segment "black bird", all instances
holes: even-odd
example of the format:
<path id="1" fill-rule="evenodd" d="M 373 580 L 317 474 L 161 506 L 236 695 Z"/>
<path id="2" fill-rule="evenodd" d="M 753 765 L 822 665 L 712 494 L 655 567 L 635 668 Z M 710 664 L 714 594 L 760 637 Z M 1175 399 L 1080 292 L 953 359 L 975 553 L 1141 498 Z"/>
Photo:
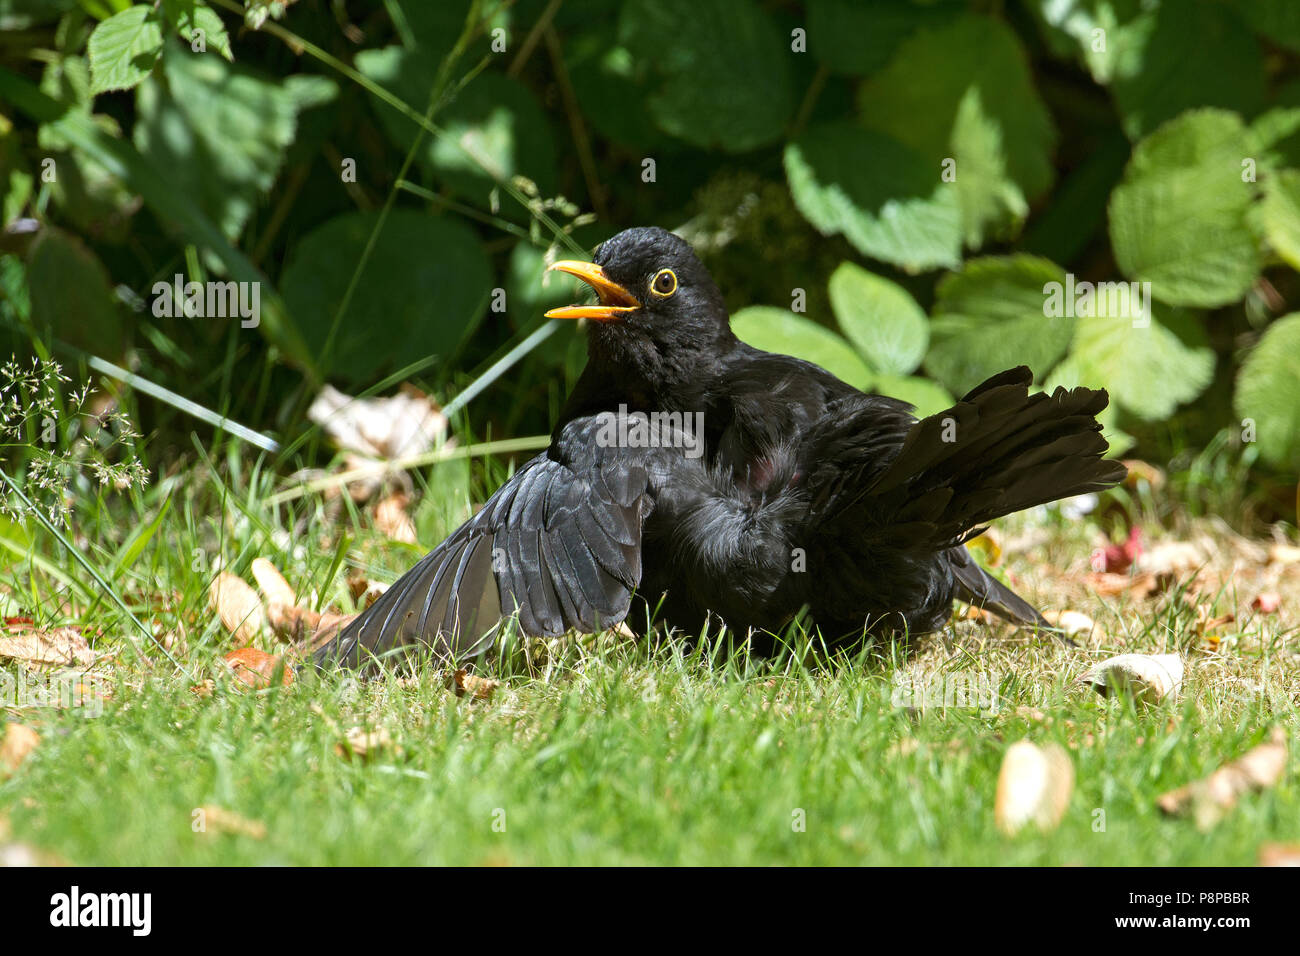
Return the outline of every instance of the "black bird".
<path id="1" fill-rule="evenodd" d="M 593 286 L 598 303 L 551 310 L 549 316 L 589 319 L 589 362 L 563 409 L 548 449 L 524 465 L 483 507 L 320 651 L 317 658 L 356 662 L 403 646 L 426 645 L 441 657 L 464 660 L 489 648 L 503 619 L 515 616 L 523 634 L 538 636 L 594 630 L 625 620 L 642 630 L 649 613 L 628 613 L 637 594 L 663 623 L 696 633 L 711 612 L 740 634 L 778 631 L 804 608 L 826 638 L 835 639 L 888 629 L 915 634 L 937 630 L 949 619 L 954 598 L 979 605 L 1021 626 L 1048 626 L 1037 610 L 977 566 L 962 545 L 1000 515 L 1115 484 L 1126 474 L 1122 464 L 1101 458 L 1108 448 L 1095 417 L 1108 403 L 1106 391 L 1081 388 L 1029 395 L 1031 372 L 1023 366 L 992 376 L 948 410 L 918 421 L 905 402 L 856 390 L 813 363 L 752 348 L 732 335 L 723 296 L 686 241 L 658 227 L 624 230 L 598 248 L 594 263 L 567 261 L 553 265 Z"/>

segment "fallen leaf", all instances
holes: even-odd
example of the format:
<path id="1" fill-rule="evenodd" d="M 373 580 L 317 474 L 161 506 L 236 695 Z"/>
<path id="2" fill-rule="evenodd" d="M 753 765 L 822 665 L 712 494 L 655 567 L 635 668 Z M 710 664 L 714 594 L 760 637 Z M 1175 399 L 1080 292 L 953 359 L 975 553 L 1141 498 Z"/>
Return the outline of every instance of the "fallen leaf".
<path id="1" fill-rule="evenodd" d="M 202 700 L 211 697 L 215 689 L 215 681 L 209 678 L 196 685 L 191 686 L 190 691 Z"/>
<path id="2" fill-rule="evenodd" d="M 261 601 L 251 587 L 236 575 L 222 571 L 211 584 L 209 592 L 209 603 L 217 612 L 225 628 L 240 642 L 248 643 L 254 640 L 265 624 L 265 614 Z"/>
<path id="3" fill-rule="evenodd" d="M 406 509 L 409 499 L 405 493 L 397 491 L 380 500 L 375 507 L 375 527 L 388 538 L 404 543 L 417 544 L 417 539 L 415 526 Z"/>
<path id="4" fill-rule="evenodd" d="M 501 682 L 493 679 L 481 677 L 470 673 L 464 669 L 457 669 L 453 675 L 453 685 L 456 695 L 460 697 L 469 696 L 473 699 L 490 700 Z"/>
<path id="5" fill-rule="evenodd" d="M 992 529 L 987 529 L 979 535 L 966 543 L 966 549 L 981 556 L 981 563 L 987 566 L 997 566 L 1000 562 L 1003 553 L 999 537 Z"/>
<path id="6" fill-rule="evenodd" d="M 371 581 L 358 572 L 349 576 L 347 582 L 350 595 L 354 603 L 364 609 L 373 604 L 387 589 L 389 585 L 383 582 Z"/>
<path id="7" fill-rule="evenodd" d="M 253 647 L 244 647 L 226 654 L 223 659 L 231 668 L 238 680 L 247 685 L 258 688 L 269 687 L 275 671 L 281 660 L 281 656 L 270 654 Z M 290 686 L 294 681 L 294 671 L 286 664 L 283 669 L 282 686 Z"/>
<path id="8" fill-rule="evenodd" d="M 1153 573 L 1145 573 L 1133 575 L 1105 572 L 1095 572 L 1088 575 L 1085 580 L 1095 593 L 1101 596 L 1116 596 L 1127 593 L 1135 600 L 1143 600 L 1159 589 L 1162 581 Z"/>
<path id="9" fill-rule="evenodd" d="M 1128 692 L 1135 700 L 1149 704 L 1154 704 L 1177 693 L 1181 685 L 1184 669 L 1182 658 L 1177 654 L 1148 655 L 1138 654 L 1124 654 L 1109 658 L 1091 667 L 1079 679 L 1080 683 L 1089 684 L 1105 698 L 1116 692 Z"/>
<path id="10" fill-rule="evenodd" d="M 1258 864 L 1263 867 L 1300 867 L 1300 843 L 1265 843 L 1258 848 Z"/>
<path id="11" fill-rule="evenodd" d="M 69 666 L 90 664 L 96 659 L 81 631 L 73 627 L 64 627 L 47 630 L 38 630 L 21 624 L 18 628 L 6 629 L 6 636 L 0 638 L 0 659 L 7 658 L 38 666 Z"/>
<path id="12" fill-rule="evenodd" d="M 69 864 L 60 856 L 24 843 L 0 844 L 0 868 L 8 868 L 63 867 Z"/>
<path id="13" fill-rule="evenodd" d="M 12 774 L 40 742 L 40 736 L 34 731 L 24 725 L 10 722 L 5 724 L 4 734 L 0 742 L 0 773 Z"/>
<path id="14" fill-rule="evenodd" d="M 1277 593 L 1271 592 L 1262 592 L 1256 596 L 1252 602 L 1251 607 L 1255 610 L 1263 614 L 1272 614 L 1277 613 L 1281 605 L 1281 598 Z"/>
<path id="15" fill-rule="evenodd" d="M 1286 768 L 1288 753 L 1286 734 L 1281 727 L 1275 727 L 1267 741 L 1258 745 L 1236 760 L 1221 767 L 1205 777 L 1166 793 L 1157 800 L 1158 807 L 1166 814 L 1180 816 L 1191 813 L 1200 829 L 1209 829 L 1228 811 L 1232 809 L 1243 794 L 1272 787 L 1281 779 Z"/>
<path id="16" fill-rule="evenodd" d="M 403 750 L 395 742 L 388 730 L 382 727 L 369 730 L 359 727 L 353 727 L 344 734 L 341 742 L 335 744 L 335 751 L 340 757 L 360 759 L 364 761 L 379 756 L 384 750 L 391 750 L 395 756 L 401 756 Z"/>
<path id="17" fill-rule="evenodd" d="M 1152 464 L 1141 460 L 1131 459 L 1124 459 L 1120 461 L 1128 470 L 1123 483 L 1126 488 L 1136 488 L 1141 481 L 1147 482 L 1153 490 L 1159 490 L 1165 483 L 1165 474 L 1163 470 Z"/>
<path id="18" fill-rule="evenodd" d="M 203 829 L 199 831 L 210 835 L 225 834 L 244 836 L 258 840 L 265 839 L 268 831 L 266 825 L 259 821 L 249 819 L 237 813 L 215 805 L 205 805 L 199 808 L 202 813 Z"/>
<path id="19" fill-rule="evenodd" d="M 1051 610 L 1045 610 L 1043 614 L 1050 624 L 1060 629 L 1068 636 L 1089 636 L 1097 626 L 1092 618 L 1081 612 L 1070 610 L 1059 611 Z"/>
<path id="20" fill-rule="evenodd" d="M 435 402 L 413 386 L 404 386 L 399 393 L 388 397 L 354 398 L 326 384 L 307 411 L 310 420 L 321 426 L 326 435 L 342 449 L 385 459 L 390 459 L 419 454 L 431 449 L 447 431 L 447 421 Z"/>
<path id="21" fill-rule="evenodd" d="M 1021 740 L 1007 749 L 998 778 L 995 805 L 995 823 L 1004 834 L 1013 835 L 1031 823 L 1043 832 L 1049 832 L 1058 826 L 1069 803 L 1074 781 L 1074 767 L 1065 749 L 1054 743 L 1040 747 L 1027 740 Z"/>
<path id="22" fill-rule="evenodd" d="M 260 557 L 253 560 L 251 568 L 254 577 L 268 604 L 280 603 L 290 605 L 297 604 L 297 597 L 293 589 L 275 565 L 269 560 Z"/>
<path id="23" fill-rule="evenodd" d="M 1300 547 L 1284 542 L 1277 542 L 1269 548 L 1268 556 L 1269 562 L 1283 565 L 1300 564 Z"/>

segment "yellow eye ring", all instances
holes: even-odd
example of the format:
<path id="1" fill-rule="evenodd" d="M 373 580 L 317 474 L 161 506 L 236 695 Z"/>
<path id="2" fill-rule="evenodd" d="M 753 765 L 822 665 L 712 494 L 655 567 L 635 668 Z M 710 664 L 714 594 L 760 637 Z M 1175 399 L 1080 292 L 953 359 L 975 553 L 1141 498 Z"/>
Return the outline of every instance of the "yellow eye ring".
<path id="1" fill-rule="evenodd" d="M 677 290 L 677 278 L 672 270 L 665 268 L 656 273 L 650 284 L 651 291 L 657 296 L 664 298 L 672 296 Z"/>

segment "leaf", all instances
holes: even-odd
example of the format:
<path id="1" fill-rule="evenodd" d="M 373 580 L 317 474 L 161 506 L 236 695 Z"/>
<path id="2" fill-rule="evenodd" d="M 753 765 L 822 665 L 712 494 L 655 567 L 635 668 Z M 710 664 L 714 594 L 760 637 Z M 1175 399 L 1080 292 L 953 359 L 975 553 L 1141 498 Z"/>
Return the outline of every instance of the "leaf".
<path id="1" fill-rule="evenodd" d="M 163 65 L 167 84 L 145 84 L 137 93 L 138 120 L 133 139 L 142 152 L 169 168 L 176 186 L 195 198 L 231 239 L 239 236 L 262 195 L 272 188 L 296 131 L 300 103 L 293 84 L 277 82 L 251 69 L 232 65 L 218 58 L 192 54 L 173 46 Z"/>
<path id="2" fill-rule="evenodd" d="M 113 90 L 127 90 L 135 87 L 149 75 L 162 53 L 163 40 L 161 26 L 157 11 L 149 5 L 135 4 L 103 21 L 94 29 L 87 43 L 91 74 L 91 93 L 96 94 Z"/>
<path id="3" fill-rule="evenodd" d="M 464 669 L 456 669 L 452 676 L 452 683 L 454 691 L 458 697 L 468 696 L 473 699 L 490 700 L 500 685 L 500 681 L 475 675 Z"/>
<path id="4" fill-rule="evenodd" d="M 1208 829 L 1220 820 L 1224 814 L 1235 806 L 1241 796 L 1253 791 L 1261 791 L 1276 785 L 1285 773 L 1288 757 L 1288 739 L 1284 728 L 1275 727 L 1268 740 L 1258 745 L 1236 760 L 1221 767 L 1206 777 L 1164 794 L 1158 799 L 1157 804 L 1162 812 L 1176 817 L 1192 813 L 1199 828 Z"/>
<path id="5" fill-rule="evenodd" d="M 60 338 L 95 354 L 112 358 L 122 355 L 126 344 L 125 328 L 114 301 L 111 280 L 99 258 L 79 240 L 51 227 L 45 227 L 29 252 L 27 277 L 31 300 L 31 315 L 38 328 L 50 328 Z"/>
<path id="6" fill-rule="evenodd" d="M 648 100 L 652 118 L 662 130 L 697 147 L 742 153 L 779 140 L 796 103 L 790 77 L 790 45 L 754 0 L 635 0 L 623 6 L 619 22 L 619 40 L 636 55 L 644 51 L 660 81 Z"/>
<path id="7" fill-rule="evenodd" d="M 881 374 L 906 375 L 914 370 L 924 357 L 929 335 L 926 315 L 905 289 L 850 262 L 843 262 L 832 275 L 829 284 L 830 300 L 841 329 L 869 366 Z"/>
<path id="8" fill-rule="evenodd" d="M 1128 694 L 1136 701 L 1146 704 L 1155 704 L 1177 695 L 1183 681 L 1184 665 L 1181 656 L 1177 654 L 1148 655 L 1140 654 L 1122 654 L 1107 659 L 1091 667 L 1080 679 L 1080 683 L 1089 685 L 1105 698 L 1117 693 Z"/>
<path id="9" fill-rule="evenodd" d="M 343 740 L 335 744 L 334 750 L 341 758 L 368 761 L 381 755 L 386 751 L 391 751 L 394 756 L 400 757 L 403 752 L 387 729 L 381 727 L 373 730 L 367 730 L 361 727 L 352 727 L 344 734 Z"/>
<path id="10" fill-rule="evenodd" d="M 870 369 L 847 342 L 833 332 L 797 314 L 771 306 L 751 306 L 736 313 L 732 318 L 732 331 L 743 341 L 761 350 L 794 356 L 819 366 L 855 388 L 866 389 L 874 377 Z"/>
<path id="11" fill-rule="evenodd" d="M 374 520 L 375 528 L 386 537 L 396 541 L 412 544 L 418 544 L 415 526 L 408 512 L 409 496 L 401 491 L 397 491 L 381 499 L 375 506 Z"/>
<path id="12" fill-rule="evenodd" d="M 1158 421 L 1171 416 L 1177 407 L 1198 397 L 1213 380 L 1215 356 L 1200 320 L 1194 314 L 1153 305 L 1150 316 L 1136 321 L 1126 315 L 1101 314 L 1078 318 L 1071 356 L 1079 383 L 1107 388 L 1113 403 L 1129 413 L 1145 421 Z M 1112 299 L 1098 295 L 1096 301 L 1103 310 L 1111 311 Z"/>
<path id="13" fill-rule="evenodd" d="M 941 183 L 939 165 L 929 166 L 913 150 L 888 137 L 844 122 L 813 127 L 785 147 L 784 162 L 791 193 L 797 208 L 810 223 L 825 235 L 842 234 L 860 251 L 912 273 L 959 263 L 962 237 L 959 200 L 953 184 Z"/>
<path id="14" fill-rule="evenodd" d="M 885 66 L 900 44 L 920 27 L 940 24 L 956 9 L 952 3 L 918 4 L 908 0 L 873 0 L 869 4 L 857 0 L 810 0 L 807 6 L 808 51 L 833 72 L 867 76 Z"/>
<path id="15" fill-rule="evenodd" d="M 1268 243 L 1271 248 L 1280 258 L 1294 269 L 1300 270 L 1300 170 L 1287 169 L 1267 176 L 1262 183 L 1262 196 L 1258 204 L 1251 210 L 1250 220 L 1255 229 Z"/>
<path id="16" fill-rule="evenodd" d="M 444 135 L 426 134 L 418 158 L 432 173 L 458 193 L 485 205 L 498 181 L 522 175 L 533 181 L 544 196 L 554 191 L 556 180 L 556 150 L 547 119 L 530 91 L 518 81 L 502 74 L 486 71 L 474 78 L 434 119 Z M 425 52 L 392 46 L 359 52 L 356 65 L 361 73 L 389 90 L 422 114 L 437 83 L 440 61 Z M 373 100 L 375 109 L 390 138 L 404 151 L 411 147 L 421 128 L 411 119 L 383 101 Z"/>
<path id="17" fill-rule="evenodd" d="M 327 358 L 328 372 L 350 381 L 372 381 L 382 369 L 409 362 L 411 356 L 439 355 L 445 362 L 454 356 L 485 314 L 492 285 L 490 266 L 474 233 L 460 222 L 403 209 L 391 210 L 360 276 Z M 290 256 L 280 281 L 283 297 L 303 325 L 304 337 L 315 354 L 320 357 L 353 272 L 357 269 L 379 213 L 348 213 L 329 220 L 299 241 Z"/>
<path id="18" fill-rule="evenodd" d="M 1255 38 L 1234 11 L 1214 0 L 1183 0 L 1156 5 L 1113 33 L 1116 52 L 1110 85 L 1129 138 L 1137 139 L 1186 110 L 1199 107 L 1221 107 L 1251 116 L 1264 105 L 1266 80 L 1264 59 Z"/>
<path id="19" fill-rule="evenodd" d="M 391 396 L 353 397 L 326 384 L 308 409 L 308 419 L 319 426 L 337 447 L 371 457 L 390 460 L 425 453 L 445 438 L 448 424 L 438 405 L 428 396 L 413 386 L 404 384 L 401 390 Z"/>
<path id="20" fill-rule="evenodd" d="M 16 660 L 33 666 L 78 666 L 93 663 L 96 656 L 79 630 L 73 627 L 64 627 L 45 630 L 22 624 L 12 626 L 6 625 L 0 633 L 0 660 Z"/>
<path id="21" fill-rule="evenodd" d="M 281 668 L 282 660 L 281 655 L 273 655 L 252 647 L 245 647 L 229 652 L 223 659 L 239 682 L 254 688 L 265 688 L 270 686 L 277 668 Z M 291 686 L 294 682 L 294 671 L 285 664 L 282 669 L 281 686 Z"/>
<path id="22" fill-rule="evenodd" d="M 1246 357 L 1239 373 L 1234 400 L 1234 408 L 1239 416 L 1253 424 L 1260 455 L 1274 466 L 1291 469 L 1300 468 L 1300 313 L 1292 313 L 1274 321 Z"/>
<path id="23" fill-rule="evenodd" d="M 1047 191 L 1055 177 L 1050 155 L 1056 138 L 1050 115 L 1038 95 L 1026 55 L 1014 32 L 1000 21 L 966 14 L 933 29 L 920 30 L 903 43 L 887 67 L 864 82 L 857 100 L 863 124 L 913 148 L 927 169 L 938 170 L 945 159 L 955 160 L 955 181 L 963 216 L 963 234 L 968 245 L 976 248 L 990 229 L 998 235 L 1014 234 L 1027 213 L 1027 201 Z"/>
<path id="24" fill-rule="evenodd" d="M 265 613 L 261 601 L 251 587 L 239 577 L 223 570 L 209 586 L 209 606 L 217 612 L 224 627 L 240 642 L 250 642 L 256 638 L 265 624 Z"/>
<path id="25" fill-rule="evenodd" d="M 27 726 L 14 722 L 4 723 L 4 732 L 0 739 L 0 773 L 13 774 L 20 765 L 40 743 L 41 736 Z"/>
<path id="26" fill-rule="evenodd" d="M 1137 146 L 1121 183 L 1112 193 L 1109 206 L 1111 240 L 1119 270 L 1128 278 L 1150 283 L 1154 297 L 1168 304 L 1213 307 L 1236 302 L 1246 293 L 1261 269 L 1261 258 L 1247 217 L 1257 189 L 1253 183 L 1243 182 L 1243 159 L 1253 155 L 1255 145 L 1239 116 L 1224 111 L 1207 109 L 1189 112 L 1166 124 Z"/>
<path id="27" fill-rule="evenodd" d="M 198 808 L 199 815 L 196 819 L 202 820 L 202 827 L 199 832 L 210 834 L 227 834 L 247 837 L 256 840 L 264 840 L 268 832 L 266 825 L 260 821 L 249 819 L 239 814 L 216 805 L 207 804 Z"/>
<path id="28" fill-rule="evenodd" d="M 1074 768 L 1069 755 L 1056 743 L 1040 747 L 1027 740 L 1020 740 L 1007 749 L 999 774 L 995 802 L 995 823 L 1004 834 L 1012 836 L 1031 824 L 1042 832 L 1050 832 L 1058 826 L 1068 806 L 1074 783 Z"/>
<path id="29" fill-rule="evenodd" d="M 205 47 L 209 46 L 227 60 L 233 62 L 233 53 L 227 31 L 219 15 L 209 7 L 194 0 L 163 0 L 163 6 L 167 17 L 187 43 L 193 45 L 196 30 L 202 31 Z"/>
<path id="30" fill-rule="evenodd" d="M 144 156 L 128 142 L 107 133 L 90 118 L 49 97 L 22 78 L 0 66 L 0 93 L 20 110 L 40 123 L 52 125 L 56 131 L 101 164 L 109 173 L 137 191 L 161 220 L 173 226 L 188 240 L 215 256 L 233 280 L 258 284 L 263 289 L 260 331 L 290 358 L 316 383 L 319 377 L 314 356 L 305 346 L 298 330 L 286 314 L 281 300 L 263 274 L 211 223 L 189 194 L 172 186 L 170 172 Z"/>
<path id="31" fill-rule="evenodd" d="M 944 277 L 936 288 L 935 313 L 930 325 L 930 347 L 925 359 L 925 370 L 959 396 L 992 375 L 1021 363 L 1029 366 L 1039 381 L 1066 352 L 1074 332 L 1074 319 L 1067 314 L 1051 317 L 1047 315 L 1049 283 L 1065 284 L 1066 273 L 1050 261 L 1026 255 L 969 259 L 960 271 Z"/>

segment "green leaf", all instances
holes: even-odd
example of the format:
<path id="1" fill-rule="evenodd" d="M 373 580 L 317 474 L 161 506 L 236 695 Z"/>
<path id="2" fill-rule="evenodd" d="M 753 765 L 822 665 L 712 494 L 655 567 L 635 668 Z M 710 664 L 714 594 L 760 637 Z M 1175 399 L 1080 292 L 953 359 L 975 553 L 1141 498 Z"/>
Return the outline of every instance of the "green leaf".
<path id="1" fill-rule="evenodd" d="M 299 102 L 295 85 L 276 82 L 248 68 L 231 65 L 220 59 L 173 46 L 162 67 L 168 83 L 142 85 L 137 94 L 138 119 L 133 137 L 140 150 L 171 169 L 173 179 L 217 221 L 226 235 L 234 239 L 241 233 L 260 197 L 272 188 L 296 131 Z M 312 76 L 313 86 L 327 79 Z"/>
<path id="2" fill-rule="evenodd" d="M 623 7 L 619 24 L 619 40 L 636 55 L 648 58 L 659 78 L 658 87 L 648 100 L 652 118 L 663 131 L 701 148 L 741 153 L 779 140 L 795 104 L 790 74 L 791 45 L 753 0 L 634 0 Z"/>
<path id="3" fill-rule="evenodd" d="M 1135 417 L 1156 422 L 1172 415 L 1179 405 L 1198 397 L 1213 379 L 1215 356 L 1197 315 L 1153 304 L 1146 317 L 1137 318 L 1117 308 L 1111 297 L 1098 295 L 1094 301 L 1099 314 L 1078 318 L 1071 357 L 1086 382 L 1106 386 L 1114 403 Z"/>
<path id="4" fill-rule="evenodd" d="M 843 262 L 832 275 L 829 284 L 830 301 L 841 329 L 869 366 L 878 373 L 902 377 L 913 371 L 925 356 L 929 333 L 926 315 L 908 292 L 896 283 L 872 273 L 850 262 Z"/>
<path id="5" fill-rule="evenodd" d="M 874 378 L 873 373 L 849 344 L 833 332 L 795 313 L 772 306 L 752 306 L 741 310 L 732 317 L 731 328 L 738 338 L 761 350 L 794 356 L 817 365 L 856 388 L 866 389 Z"/>
<path id="6" fill-rule="evenodd" d="M 925 417 L 951 408 L 955 403 L 954 397 L 941 385 L 929 379 L 917 376 L 904 376 L 880 375 L 873 380 L 870 391 L 902 400 L 914 406 L 915 414 L 919 417 Z"/>
<path id="7" fill-rule="evenodd" d="M 1238 416 L 1254 421 L 1256 438 L 1261 456 L 1273 465 L 1292 470 L 1300 468 L 1300 313 L 1292 313 L 1272 322 L 1246 358 L 1238 379 L 1234 405 Z"/>
<path id="8" fill-rule="evenodd" d="M 492 288 L 490 265 L 474 233 L 458 221 L 396 208 L 390 212 L 339 325 L 325 371 L 353 382 L 371 381 L 383 371 L 409 362 L 412 357 L 435 354 L 448 361 L 483 317 Z M 348 213 L 329 220 L 301 240 L 291 254 L 280 282 L 283 296 L 302 326 L 309 347 L 320 356 L 346 291 L 380 213 Z"/>
<path id="9" fill-rule="evenodd" d="M 195 0 L 164 0 L 163 8 L 167 17 L 192 50 L 196 31 L 202 31 L 204 46 L 212 48 L 228 61 L 234 61 L 233 53 L 227 31 L 221 18 L 214 10 Z"/>
<path id="10" fill-rule="evenodd" d="M 522 175 L 533 181 L 544 196 L 553 193 L 557 180 L 555 146 L 547 119 L 530 91 L 516 80 L 499 73 L 485 71 L 475 78 L 434 119 L 445 135 L 438 137 L 426 135 L 419 156 L 425 167 L 459 194 L 485 205 L 498 180 Z M 424 112 L 438 76 L 439 62 L 421 51 L 408 51 L 396 46 L 360 52 L 356 59 L 358 70 L 404 100 L 417 111 Z M 418 125 L 389 105 L 375 99 L 375 108 L 390 137 L 403 151 L 409 149 L 419 130 Z"/>
<path id="11" fill-rule="evenodd" d="M 1136 140 L 1189 108 L 1220 107 L 1251 115 L 1263 107 L 1265 91 L 1264 57 L 1255 38 L 1234 11 L 1216 0 L 1182 0 L 1149 9 L 1113 35 L 1117 53 L 1110 85 L 1127 134 Z"/>
<path id="12" fill-rule="evenodd" d="M 807 13 L 808 51 L 833 72 L 866 76 L 885 66 L 900 44 L 921 27 L 941 24 L 954 8 L 952 3 L 918 4 L 908 0 L 873 0 L 869 4 L 857 0 L 809 0 Z"/>
<path id="13" fill-rule="evenodd" d="M 50 328 L 56 336 L 94 354 L 116 359 L 122 354 L 125 344 L 124 326 L 113 299 L 112 285 L 107 271 L 96 255 L 79 240 L 47 225 L 40 233 L 29 253 L 27 278 L 30 294 L 32 320 L 38 328 Z"/>
<path id="14" fill-rule="evenodd" d="M 227 240 L 187 193 L 173 186 L 169 170 L 137 152 L 129 142 L 110 135 L 89 117 L 65 104 L 55 101 L 22 78 L 0 66 L 0 94 L 35 121 L 52 126 L 56 132 L 104 167 L 107 171 L 140 195 L 161 221 L 173 226 L 187 239 L 214 256 L 227 276 L 237 281 L 258 283 L 262 290 L 260 332 L 305 371 L 312 384 L 320 381 L 315 359 L 283 307 L 283 302 L 263 273 Z"/>
<path id="15" fill-rule="evenodd" d="M 946 160 L 954 160 L 955 185 L 961 197 L 963 233 L 968 245 L 977 247 L 989 231 L 1006 237 L 1017 231 L 1027 212 L 1027 202 L 1047 191 L 1054 177 L 1051 155 L 1056 135 L 1049 114 L 1037 93 L 1025 54 L 1014 32 L 1001 22 L 971 14 L 954 19 L 940 28 L 921 30 L 904 42 L 886 69 L 865 81 L 859 93 L 859 108 L 864 124 L 913 148 L 927 168 L 938 170 Z"/>
<path id="16" fill-rule="evenodd" d="M 823 234 L 842 234 L 861 252 L 911 272 L 958 264 L 960 258 L 961 228 L 958 198 L 952 185 L 940 182 L 938 165 L 929 168 L 913 150 L 888 137 L 844 122 L 813 127 L 785 147 L 784 161 L 792 197 L 803 216 Z"/>
<path id="17" fill-rule="evenodd" d="M 1256 155 L 1256 144 L 1237 114 L 1209 109 L 1189 112 L 1166 124 L 1137 146 L 1120 185 L 1112 193 L 1109 208 L 1111 242 L 1119 268 L 1128 278 L 1151 283 L 1154 297 L 1168 304 L 1213 307 L 1238 301 L 1250 287 L 1261 268 L 1260 254 L 1247 216 L 1257 190 L 1253 182 L 1243 182 L 1243 160 Z"/>
<path id="18" fill-rule="evenodd" d="M 1026 255 L 967 260 L 961 272 L 944 277 L 936 289 L 935 313 L 930 325 L 931 346 L 925 360 L 925 371 L 961 396 L 993 374 L 1022 363 L 1030 367 L 1039 381 L 1068 350 L 1074 331 L 1074 319 L 1067 313 L 1050 317 L 1048 313 L 1049 294 L 1057 282 L 1062 290 L 1067 280 L 1064 270 L 1050 261 Z"/>
<path id="19" fill-rule="evenodd" d="M 91 34 L 88 44 L 92 94 L 98 94 L 106 91 L 131 89 L 141 83 L 150 73 L 161 55 L 163 43 L 161 26 L 157 12 L 152 6 L 136 4 L 101 22 Z"/>
<path id="20" fill-rule="evenodd" d="M 1263 181 L 1261 201 L 1251 210 L 1251 221 L 1255 228 L 1279 257 L 1294 269 L 1300 270 L 1300 170 L 1288 169 L 1267 176 Z"/>

